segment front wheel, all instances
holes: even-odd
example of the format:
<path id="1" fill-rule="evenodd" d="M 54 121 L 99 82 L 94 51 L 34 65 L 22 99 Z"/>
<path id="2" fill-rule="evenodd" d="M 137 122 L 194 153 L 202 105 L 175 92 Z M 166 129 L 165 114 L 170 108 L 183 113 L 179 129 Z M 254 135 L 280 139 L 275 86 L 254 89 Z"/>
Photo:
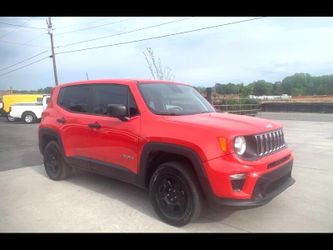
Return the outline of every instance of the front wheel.
<path id="1" fill-rule="evenodd" d="M 183 226 L 196 219 L 200 216 L 201 208 L 202 204 L 200 191 L 198 183 L 190 168 L 178 162 L 168 162 L 160 165 L 150 179 L 149 191 L 151 200 L 155 211 L 164 222 L 177 227 Z"/>

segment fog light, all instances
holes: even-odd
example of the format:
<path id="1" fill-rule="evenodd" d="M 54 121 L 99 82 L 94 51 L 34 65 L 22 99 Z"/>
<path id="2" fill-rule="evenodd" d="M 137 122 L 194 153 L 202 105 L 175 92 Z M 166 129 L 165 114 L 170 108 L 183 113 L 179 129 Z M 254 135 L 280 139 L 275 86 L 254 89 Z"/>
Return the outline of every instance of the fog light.
<path id="1" fill-rule="evenodd" d="M 241 191 L 244 185 L 246 177 L 246 174 L 233 174 L 235 175 L 230 175 L 230 177 L 232 185 L 233 190 L 237 192 Z"/>
<path id="2" fill-rule="evenodd" d="M 238 180 L 245 179 L 246 178 L 246 174 L 233 174 L 235 175 L 230 175 L 230 179 L 233 180 Z"/>

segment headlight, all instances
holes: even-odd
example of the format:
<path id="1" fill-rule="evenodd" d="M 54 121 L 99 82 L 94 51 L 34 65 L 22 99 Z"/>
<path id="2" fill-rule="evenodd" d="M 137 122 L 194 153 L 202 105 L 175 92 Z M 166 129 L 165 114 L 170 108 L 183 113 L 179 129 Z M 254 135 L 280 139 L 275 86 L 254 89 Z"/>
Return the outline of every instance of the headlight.
<path id="1" fill-rule="evenodd" d="M 246 150 L 246 141 L 244 137 L 243 136 L 239 136 L 234 139 L 234 148 L 237 154 L 240 155 L 244 154 L 244 153 Z"/>

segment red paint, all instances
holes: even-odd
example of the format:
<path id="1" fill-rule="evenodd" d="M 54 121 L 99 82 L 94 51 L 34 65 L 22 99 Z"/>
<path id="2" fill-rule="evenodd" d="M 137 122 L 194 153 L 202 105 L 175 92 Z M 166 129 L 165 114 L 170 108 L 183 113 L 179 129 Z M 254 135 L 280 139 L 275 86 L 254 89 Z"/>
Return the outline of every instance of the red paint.
<path id="1" fill-rule="evenodd" d="M 43 114 L 40 128 L 50 128 L 58 132 L 64 144 L 64 151 L 66 156 L 82 156 L 122 166 L 137 174 L 140 170 L 139 162 L 142 150 L 146 142 L 160 142 L 174 144 L 189 148 L 196 152 L 202 161 L 211 187 L 214 194 L 219 197 L 238 199 L 247 199 L 251 198 L 254 187 L 259 176 L 277 168 L 285 162 L 268 170 L 267 165 L 284 157 L 291 154 L 289 147 L 255 161 L 248 161 L 240 159 L 233 151 L 233 140 L 235 136 L 244 135 L 252 135 L 282 128 L 278 123 L 263 119 L 223 113 L 210 113 L 176 116 L 163 116 L 152 113 L 146 105 L 137 85 L 138 81 L 130 80 L 97 80 L 63 84 L 54 88 L 48 107 Z M 69 112 L 56 104 L 60 88 L 80 84 L 101 84 L 114 83 L 129 86 L 141 114 L 132 118 L 128 121 L 124 122 L 112 117 Z M 229 175 L 238 173 L 247 173 L 247 178 L 241 192 L 235 192 L 232 188 Z M 228 140 L 227 152 L 223 153 L 218 144 L 218 139 L 221 135 Z M 86 125 L 97 122 L 101 125 L 100 129 L 91 129 Z M 123 154 L 130 155 L 134 159 L 129 161 L 121 156 Z M 61 124 L 55 121 L 59 118 L 64 118 L 67 123 Z M 271 128 L 267 129 L 266 124 L 272 124 Z M 144 80 L 147 84 L 156 82 Z"/>

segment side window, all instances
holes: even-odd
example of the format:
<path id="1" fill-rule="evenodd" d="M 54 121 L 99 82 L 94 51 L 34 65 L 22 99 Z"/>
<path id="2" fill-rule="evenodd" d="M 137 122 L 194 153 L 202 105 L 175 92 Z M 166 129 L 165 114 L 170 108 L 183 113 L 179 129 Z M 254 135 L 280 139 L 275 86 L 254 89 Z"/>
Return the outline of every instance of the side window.
<path id="1" fill-rule="evenodd" d="M 132 95 L 129 90 L 128 87 L 124 86 L 107 84 L 99 84 L 94 86 L 94 99 L 93 110 L 92 112 L 96 114 L 107 115 L 107 104 L 122 104 L 127 106 L 129 102 L 129 110 L 130 116 L 134 116 L 139 113 L 136 105 Z"/>
<path id="2" fill-rule="evenodd" d="M 90 92 L 91 86 L 85 85 L 81 85 L 79 86 L 75 86 L 65 87 L 61 89 L 59 95 L 58 100 L 58 104 L 63 107 L 71 111 L 78 112 L 86 113 L 90 113 L 91 111 L 91 103 L 90 105 L 91 96 Z"/>
<path id="3" fill-rule="evenodd" d="M 136 104 L 133 96 L 131 92 L 129 90 L 129 103 L 130 117 L 135 116 L 139 114 L 139 111 Z"/>

